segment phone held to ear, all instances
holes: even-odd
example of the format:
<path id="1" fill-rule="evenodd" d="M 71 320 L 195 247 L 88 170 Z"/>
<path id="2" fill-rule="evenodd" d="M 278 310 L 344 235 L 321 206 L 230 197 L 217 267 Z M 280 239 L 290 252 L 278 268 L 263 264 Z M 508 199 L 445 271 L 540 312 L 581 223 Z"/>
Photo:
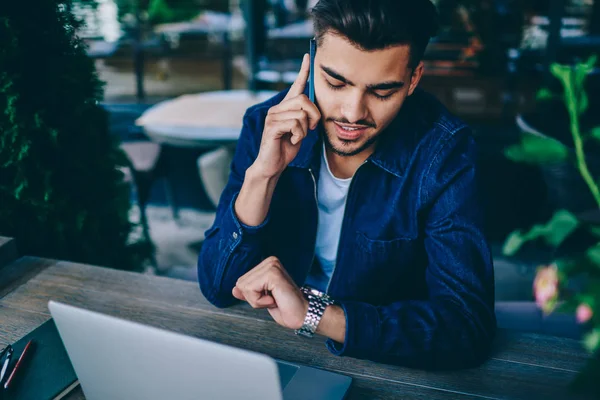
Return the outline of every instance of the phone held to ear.
<path id="1" fill-rule="evenodd" d="M 313 103 L 315 103 L 314 76 L 314 60 L 316 52 L 316 41 L 314 38 L 310 40 L 310 49 L 309 53 L 310 59 L 309 82 L 309 100 Z"/>

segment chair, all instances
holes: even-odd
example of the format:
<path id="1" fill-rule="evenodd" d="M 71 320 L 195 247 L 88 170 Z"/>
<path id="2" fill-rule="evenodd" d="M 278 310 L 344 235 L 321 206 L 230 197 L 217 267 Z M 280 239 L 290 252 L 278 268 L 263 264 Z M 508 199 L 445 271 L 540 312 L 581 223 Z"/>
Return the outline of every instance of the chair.
<path id="1" fill-rule="evenodd" d="M 521 301 L 506 301 L 502 302 L 497 302 L 495 308 L 498 328 L 521 331 L 577 339 L 581 339 L 586 330 L 585 326 L 578 324 L 574 315 L 556 312 L 546 315 L 542 311 L 535 302 Z"/>
<path id="2" fill-rule="evenodd" d="M 199 157 L 197 162 L 200 179 L 203 185 L 208 198 L 216 209 L 221 195 L 227 183 L 230 170 L 230 165 L 233 159 L 234 148 L 229 146 L 224 146 L 203 154 Z"/>
<path id="3" fill-rule="evenodd" d="M 132 185 L 136 193 L 136 198 L 140 213 L 140 222 L 142 226 L 143 234 L 144 238 L 151 244 L 151 240 L 146 212 L 146 207 L 150 197 L 152 186 L 158 176 L 158 168 L 161 149 L 160 145 L 152 142 L 142 141 L 120 143 L 120 148 L 124 151 L 128 165 L 123 170 L 125 176 L 125 180 Z M 153 255 L 151 262 L 156 269 L 157 264 Z"/>

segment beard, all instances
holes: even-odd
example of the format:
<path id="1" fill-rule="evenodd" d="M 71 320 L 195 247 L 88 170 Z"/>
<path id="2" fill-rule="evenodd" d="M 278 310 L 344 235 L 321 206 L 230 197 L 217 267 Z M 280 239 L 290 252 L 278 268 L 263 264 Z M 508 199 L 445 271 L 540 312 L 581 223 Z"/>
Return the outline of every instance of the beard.
<path id="1" fill-rule="evenodd" d="M 335 154 L 344 157 L 351 157 L 357 155 L 370 148 L 377 140 L 381 132 L 379 132 L 370 137 L 363 143 L 356 147 L 352 146 L 360 143 L 359 140 L 345 140 L 338 138 L 335 132 L 330 132 L 325 126 L 322 128 L 324 141 L 326 148 Z M 375 123 L 364 123 L 364 125 L 372 128 L 376 128 Z M 337 142 L 341 142 L 341 145 L 334 144 L 334 140 Z M 332 119 L 327 119 L 327 121 L 335 121 Z M 345 121 L 338 121 L 344 123 L 348 123 Z"/>

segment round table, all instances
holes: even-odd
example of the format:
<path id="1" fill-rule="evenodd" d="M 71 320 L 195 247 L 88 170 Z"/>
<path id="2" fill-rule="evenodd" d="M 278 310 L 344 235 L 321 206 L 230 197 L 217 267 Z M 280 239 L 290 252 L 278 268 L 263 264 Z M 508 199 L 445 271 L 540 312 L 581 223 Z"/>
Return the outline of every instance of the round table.
<path id="1" fill-rule="evenodd" d="M 167 202 L 171 205 L 175 219 L 178 220 L 178 209 L 183 208 L 194 208 L 213 212 L 213 207 L 199 174 L 197 161 L 199 156 L 215 148 L 225 145 L 233 146 L 237 143 L 243 123 L 243 116 L 249 107 L 267 100 L 278 93 L 273 91 L 252 92 L 247 90 L 237 90 L 235 91 L 217 91 L 186 95 L 158 103 L 145 111 L 135 122 L 151 140 L 161 145 L 158 175 L 166 178 L 167 188 Z"/>
<path id="2" fill-rule="evenodd" d="M 234 143 L 238 140 L 242 125 L 243 116 L 249 107 L 267 100 L 278 93 L 273 91 L 263 91 L 253 92 L 246 90 L 235 90 L 231 91 L 217 91 L 186 95 L 158 103 L 144 112 L 136 121 L 136 125 L 141 126 L 146 134 L 154 141 L 160 143 L 178 147 L 207 148 Z"/>

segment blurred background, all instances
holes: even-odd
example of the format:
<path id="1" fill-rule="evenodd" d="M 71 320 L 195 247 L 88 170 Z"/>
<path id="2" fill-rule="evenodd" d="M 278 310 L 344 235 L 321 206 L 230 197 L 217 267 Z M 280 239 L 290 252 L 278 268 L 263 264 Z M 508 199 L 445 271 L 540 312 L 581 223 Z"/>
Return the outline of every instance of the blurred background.
<path id="1" fill-rule="evenodd" d="M 190 280 L 196 280 L 196 258 L 203 241 L 203 233 L 212 223 L 217 200 L 227 178 L 229 164 L 246 108 L 267 98 L 293 82 L 313 32 L 309 12 L 314 0 L 88 0 L 73 2 L 73 13 L 85 22 L 78 34 L 84 38 L 100 79 L 105 83 L 102 105 L 110 114 L 110 133 L 119 139 L 131 163 L 129 172 L 134 193 L 132 218 L 143 223 L 156 250 L 152 273 Z M 555 64 L 578 66 L 600 50 L 600 2 L 591 0 L 436 0 L 442 22 L 439 34 L 431 43 L 425 57 L 426 70 L 421 86 L 438 97 L 449 109 L 473 126 L 479 146 L 480 190 L 486 216 L 486 232 L 494 250 L 498 301 L 532 301 L 532 286 L 537 266 L 549 261 L 555 253 L 543 239 L 522 245 L 519 252 L 506 251 L 505 242 L 512 232 L 545 223 L 558 209 L 578 213 L 598 207 L 575 166 L 561 162 L 543 163 L 520 160 L 514 147 L 526 133 L 541 138 L 550 138 L 570 150 L 574 149 L 568 105 L 558 96 L 564 91 L 551 66 Z M 598 126 L 598 67 L 594 66 L 586 72 L 587 103 L 580 122 L 583 128 Z M 587 158 L 590 170 L 600 170 L 600 154 L 591 148 Z M 553 147 L 544 147 L 528 156 L 543 158 Z"/>

